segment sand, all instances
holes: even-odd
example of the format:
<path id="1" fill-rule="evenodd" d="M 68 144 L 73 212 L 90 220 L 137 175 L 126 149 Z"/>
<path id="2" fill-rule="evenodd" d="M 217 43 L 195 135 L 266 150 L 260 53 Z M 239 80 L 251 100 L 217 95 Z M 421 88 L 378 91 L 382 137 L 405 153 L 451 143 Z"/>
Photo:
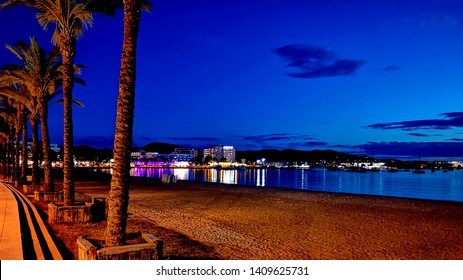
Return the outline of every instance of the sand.
<path id="1" fill-rule="evenodd" d="M 463 259 L 463 203 L 454 203 L 423 200 L 326 193 L 193 182 L 182 182 L 163 184 L 158 181 L 146 179 L 134 179 L 130 192 L 129 219 L 139 219 L 183 234 L 190 238 L 213 248 L 221 259 L 240 260 L 271 260 L 349 259 L 353 260 L 366 259 Z M 76 190 L 90 196 L 100 195 L 107 196 L 108 188 L 89 183 L 76 183 Z"/>

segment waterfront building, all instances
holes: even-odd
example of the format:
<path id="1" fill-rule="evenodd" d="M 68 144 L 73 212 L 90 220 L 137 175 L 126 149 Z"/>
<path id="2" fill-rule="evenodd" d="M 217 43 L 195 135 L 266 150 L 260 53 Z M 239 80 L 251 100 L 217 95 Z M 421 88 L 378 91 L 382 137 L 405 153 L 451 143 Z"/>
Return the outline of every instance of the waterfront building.
<path id="1" fill-rule="evenodd" d="M 216 145 L 211 148 L 208 148 L 204 149 L 204 157 L 205 159 L 208 155 L 220 161 L 221 159 L 225 159 L 226 162 L 235 162 L 235 157 L 236 151 L 233 146 Z"/>
<path id="2" fill-rule="evenodd" d="M 223 146 L 223 158 L 225 158 L 227 162 L 235 162 L 235 154 L 236 154 L 235 150 L 233 146 Z"/>
<path id="3" fill-rule="evenodd" d="M 147 157 L 145 158 L 152 158 L 150 159 L 154 158 L 157 158 L 159 155 L 159 153 L 157 152 L 146 152 L 145 156 Z"/>
<path id="4" fill-rule="evenodd" d="M 145 153 L 144 152 L 143 150 L 139 150 L 137 151 L 132 151 L 131 154 L 131 158 L 134 159 L 139 159 L 143 157 L 141 156 Z"/>
<path id="5" fill-rule="evenodd" d="M 60 148 L 57 144 L 50 144 L 50 150 L 51 150 L 57 153 L 60 153 L 61 149 Z"/>
<path id="6" fill-rule="evenodd" d="M 198 151 L 194 149 L 182 148 L 175 148 L 174 152 L 169 155 L 169 159 L 172 160 L 187 162 L 193 160 L 198 155 Z"/>
<path id="7" fill-rule="evenodd" d="M 51 150 L 57 153 L 60 153 L 61 149 L 60 148 L 57 144 L 50 144 L 50 150 Z M 32 142 L 27 142 L 27 148 L 30 152 L 32 148 Z M 22 145 L 22 141 L 20 141 L 20 148 Z"/>
<path id="8" fill-rule="evenodd" d="M 213 155 L 213 149 L 211 148 L 207 148 L 203 150 L 203 157 L 205 158 L 209 156 L 212 158 L 214 158 Z"/>

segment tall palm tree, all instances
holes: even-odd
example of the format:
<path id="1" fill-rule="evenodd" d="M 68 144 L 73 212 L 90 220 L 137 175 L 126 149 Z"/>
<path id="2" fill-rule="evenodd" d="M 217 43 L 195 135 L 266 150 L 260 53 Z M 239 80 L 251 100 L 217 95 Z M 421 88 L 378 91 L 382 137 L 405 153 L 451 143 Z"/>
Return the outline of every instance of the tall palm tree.
<path id="1" fill-rule="evenodd" d="M 76 41 L 82 35 L 84 30 L 92 24 L 92 12 L 98 12 L 109 15 L 113 15 L 116 8 L 120 5 L 120 1 L 114 0 L 103 1 L 99 0 L 8 0 L 0 5 L 0 9 L 18 5 L 24 5 L 35 8 L 38 12 L 37 17 L 39 23 L 45 30 L 51 24 L 55 26 L 52 42 L 58 46 L 62 57 L 63 69 L 63 83 L 64 125 L 64 144 L 63 171 L 64 175 L 63 182 L 63 188 L 64 204 L 67 206 L 74 204 L 74 195 L 73 160 L 73 131 L 72 106 L 74 82 L 74 59 L 76 52 Z"/>
<path id="2" fill-rule="evenodd" d="M 23 124 L 22 117 L 21 104 L 17 101 L 11 98 L 5 97 L 7 96 L 0 95 L 0 115 L 3 119 L 9 126 L 7 137 L 8 144 L 7 149 L 9 154 L 7 158 L 8 165 L 7 169 L 9 169 L 7 173 L 11 174 L 11 179 L 14 181 L 18 179 L 19 175 L 20 166 L 19 165 L 19 140 Z"/>
<path id="3" fill-rule="evenodd" d="M 32 98 L 36 99 L 37 104 L 41 123 L 42 145 L 44 165 L 44 181 L 43 186 L 46 191 L 54 191 L 54 185 L 53 178 L 51 173 L 52 169 L 50 154 L 50 144 L 48 124 L 48 104 L 51 99 L 59 93 L 57 90 L 60 85 L 62 75 L 60 70 L 59 55 L 59 50 L 55 47 L 47 56 L 45 50 L 40 47 L 34 38 L 30 38 L 30 46 L 20 40 L 13 46 L 7 45 L 8 49 L 21 60 L 22 65 L 15 64 L 9 65 L 3 67 L 4 71 L 0 76 L 0 80 L 4 83 L 18 84 L 26 87 Z"/>
<path id="4" fill-rule="evenodd" d="M 1 147 L 0 152 L 1 150 L 1 163 L 2 161 L 1 170 L 2 178 L 6 178 L 7 171 L 7 144 L 9 132 L 9 126 L 6 121 L 3 117 L 0 117 L 0 141 Z"/>
<path id="5" fill-rule="evenodd" d="M 20 137 L 22 132 L 24 131 L 23 126 L 28 124 L 24 122 L 24 115 L 23 106 L 20 102 L 16 102 L 15 111 L 16 111 L 15 122 L 15 145 L 14 168 L 13 181 L 15 181 L 21 178 L 21 172 L 22 170 L 20 164 L 20 153 L 21 155 L 20 142 L 21 138 Z"/>
<path id="6" fill-rule="evenodd" d="M 27 143 L 27 130 L 28 132 L 27 123 L 27 108 L 21 102 L 17 102 L 19 106 L 16 110 L 16 146 L 17 147 L 16 152 L 18 155 L 19 151 L 19 134 L 21 134 L 22 138 L 21 153 L 21 159 L 17 154 L 16 158 L 16 162 L 17 171 L 16 178 L 25 181 L 26 179 L 26 175 L 28 162 Z M 4 102 L 8 97 L 4 96 L 1 91 L 2 89 L 0 86 L 0 100 L 2 108 L 5 110 L 8 105 L 5 105 Z M 8 135 L 5 132 L 5 128 L 4 128 L 6 124 L 4 119 L 2 117 L 2 122 L 0 128 L 3 132 L 3 138 L 1 139 L 6 139 Z M 4 112 L 0 114 L 5 114 Z"/>
<path id="7" fill-rule="evenodd" d="M 136 51 L 138 34 L 141 15 L 141 9 L 150 10 L 150 5 L 148 2 L 139 0 L 124 0 L 124 33 L 119 81 L 119 92 L 117 104 L 116 130 L 114 144 L 114 163 L 108 202 L 109 208 L 108 213 L 107 226 L 105 234 L 105 242 L 106 246 L 118 246 L 123 244 L 126 233 L 126 227 L 128 211 L 129 189 L 130 153 L 132 145 L 135 93 L 136 65 Z"/>
<path id="8" fill-rule="evenodd" d="M 6 153 L 5 164 L 6 164 L 5 173 L 6 177 L 8 178 L 15 173 L 14 146 L 15 123 L 16 111 L 15 101 L 9 98 L 4 96 L 0 96 L 0 117 L 3 119 L 7 126 L 7 128 L 5 131 L 5 142 L 6 140 L 5 149 Z"/>
<path id="9" fill-rule="evenodd" d="M 36 100 L 29 92 L 26 87 L 22 86 L 14 85 L 4 86 L 0 87 L 0 93 L 4 96 L 11 98 L 18 101 L 30 110 L 29 111 L 28 118 L 31 125 L 32 135 L 32 145 L 31 149 L 32 159 L 32 185 L 39 185 L 40 183 L 38 159 L 38 135 L 39 113 L 39 107 Z"/>
<path id="10" fill-rule="evenodd" d="M 25 112 L 22 104 L 13 98 L 8 97 L 5 95 L 3 95 L 2 88 L 0 88 L 0 117 L 2 117 L 5 122 L 9 124 L 9 132 L 6 136 L 10 141 L 7 151 L 10 152 L 8 159 L 11 159 L 12 170 L 11 174 L 12 176 L 12 180 L 14 181 L 21 177 L 22 171 L 20 164 L 20 156 L 19 158 L 20 150 L 20 145 L 19 145 L 21 133 L 24 133 L 24 127 L 25 125 L 27 130 L 27 123 L 24 122 L 24 116 Z M 22 161 L 27 163 L 27 159 L 28 158 L 24 159 L 24 152 L 22 152 L 23 157 Z"/>
<path id="11" fill-rule="evenodd" d="M 22 127 L 22 142 L 21 153 L 22 157 L 20 177 L 21 181 L 25 181 L 26 180 L 28 161 L 27 140 L 28 129 L 27 124 L 27 114 L 28 114 L 26 106 L 23 104 L 21 105 Z"/>

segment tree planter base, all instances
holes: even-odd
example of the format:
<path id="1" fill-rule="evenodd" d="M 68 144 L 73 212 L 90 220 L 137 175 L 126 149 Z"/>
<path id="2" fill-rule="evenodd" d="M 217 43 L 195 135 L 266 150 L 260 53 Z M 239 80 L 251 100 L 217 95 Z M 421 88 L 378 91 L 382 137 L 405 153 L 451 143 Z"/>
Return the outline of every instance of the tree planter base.
<path id="1" fill-rule="evenodd" d="M 35 191 L 34 194 L 34 200 L 38 201 L 55 202 L 62 202 L 63 200 L 63 192 L 61 191 L 49 192 L 39 191 Z"/>
<path id="2" fill-rule="evenodd" d="M 61 203 L 48 203 L 48 221 L 53 224 L 62 223 L 83 223 L 90 222 L 92 218 L 90 208 L 90 206 L 86 205 L 65 206 Z"/>
<path id="3" fill-rule="evenodd" d="M 163 241 L 151 234 L 147 233 L 142 233 L 141 236 L 145 242 L 140 244 L 117 246 L 114 247 L 98 248 L 95 241 L 88 238 L 80 236 L 77 240 L 78 252 L 79 260 L 157 260 L 162 259 L 163 251 Z"/>
<path id="4" fill-rule="evenodd" d="M 32 182 L 24 181 L 16 181 L 14 182 L 15 188 L 23 187 L 21 186 L 25 185 L 28 185 Z"/>
<path id="5" fill-rule="evenodd" d="M 22 186 L 23 192 L 23 193 L 27 195 L 28 194 L 34 194 L 35 191 L 39 191 L 38 190 L 39 187 L 34 185 L 24 185 Z"/>
<path id="6" fill-rule="evenodd" d="M 51 223 L 77 223 L 96 222 L 101 221 L 106 219 L 106 215 L 105 198 L 92 198 L 92 202 L 82 202 L 80 205 L 76 203 L 76 205 L 72 206 L 66 206 L 62 203 L 52 203 L 54 202 L 48 204 L 48 221 Z"/>

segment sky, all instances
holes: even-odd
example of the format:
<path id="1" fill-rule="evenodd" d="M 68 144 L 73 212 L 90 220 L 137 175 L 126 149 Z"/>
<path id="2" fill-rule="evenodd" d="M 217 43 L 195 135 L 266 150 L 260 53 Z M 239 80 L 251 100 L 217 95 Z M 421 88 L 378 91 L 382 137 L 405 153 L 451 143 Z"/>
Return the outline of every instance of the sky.
<path id="1" fill-rule="evenodd" d="M 134 146 L 142 146 L 151 142 L 164 142 L 202 149 L 214 145 L 233 145 L 237 150 L 282 149 L 298 149 L 302 150 L 329 149 L 378 157 L 413 158 L 463 158 L 463 1 L 455 0 L 353 0 L 349 1 L 253 0 L 159 0 L 153 2 L 153 11 L 142 15 L 137 54 L 137 75 L 134 132 Z M 115 18 L 95 15 L 92 27 L 78 40 L 76 62 L 87 66 L 80 77 L 86 81 L 86 86 L 75 85 L 74 97 L 85 104 L 84 108 L 73 107 L 75 145 L 88 145 L 100 148 L 111 148 L 113 142 L 123 26 L 120 11 Z M 38 24 L 31 8 L 15 7 L 0 11 L 0 65 L 18 61 L 2 46 L 34 36 L 45 50 L 51 49 L 51 30 L 45 31 Z M 63 145 L 62 104 L 51 105 L 49 122 L 52 143 Z"/>

